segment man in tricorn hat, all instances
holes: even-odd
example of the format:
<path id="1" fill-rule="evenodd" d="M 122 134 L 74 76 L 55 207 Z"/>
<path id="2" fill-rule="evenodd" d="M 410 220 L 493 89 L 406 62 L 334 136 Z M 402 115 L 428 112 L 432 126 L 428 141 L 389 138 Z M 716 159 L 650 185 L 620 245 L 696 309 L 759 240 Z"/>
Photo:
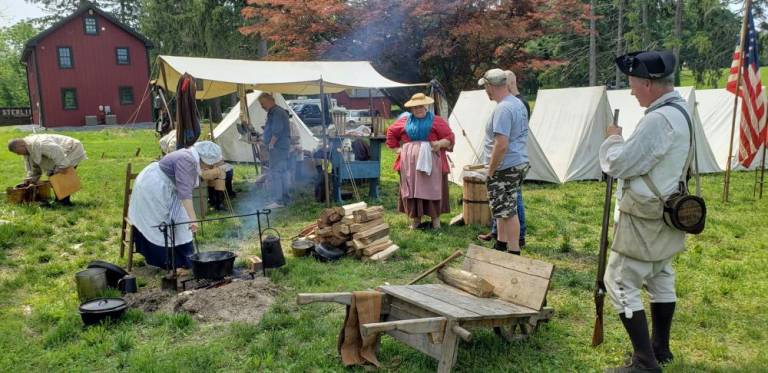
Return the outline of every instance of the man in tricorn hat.
<path id="1" fill-rule="evenodd" d="M 617 195 L 619 212 L 615 218 L 615 233 L 604 279 L 608 294 L 629 336 L 634 350 L 631 361 L 627 366 L 608 370 L 612 372 L 661 372 L 660 366 L 672 360 L 673 356 L 669 347 L 670 330 L 676 302 L 675 275 L 672 265 L 673 256 L 685 249 L 685 233 L 665 225 L 661 213 L 661 200 L 657 195 L 665 198 L 678 190 L 678 183 L 685 180 L 683 175 L 689 155 L 690 141 L 690 116 L 686 103 L 674 89 L 675 56 L 667 51 L 633 52 L 617 58 L 616 62 L 620 70 L 628 76 L 629 85 L 640 106 L 647 108 L 634 133 L 626 141 L 622 136 L 621 127 L 610 126 L 607 131 L 608 136 L 599 149 L 599 159 L 604 172 L 619 179 Z M 645 284 L 649 298 L 653 331 L 649 337 L 648 323 L 641 297 L 641 289 Z"/>

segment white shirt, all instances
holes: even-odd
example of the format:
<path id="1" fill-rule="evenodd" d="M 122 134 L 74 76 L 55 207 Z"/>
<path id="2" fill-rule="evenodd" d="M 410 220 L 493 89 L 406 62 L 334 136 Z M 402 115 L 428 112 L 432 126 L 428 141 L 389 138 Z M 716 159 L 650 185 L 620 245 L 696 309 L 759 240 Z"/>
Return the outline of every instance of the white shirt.
<path id="1" fill-rule="evenodd" d="M 619 179 L 617 194 L 617 199 L 621 200 L 623 185 L 629 178 L 629 188 L 640 195 L 653 196 L 653 192 L 648 188 L 640 176 L 647 174 L 664 197 L 675 192 L 688 156 L 690 144 L 690 132 L 686 119 L 679 110 L 671 106 L 660 107 L 668 102 L 676 102 L 687 111 L 687 105 L 678 92 L 674 91 L 663 95 L 651 104 L 632 135 L 625 141 L 622 136 L 617 135 L 609 136 L 602 144 L 599 151 L 599 158 L 602 170 L 608 174 Z"/>

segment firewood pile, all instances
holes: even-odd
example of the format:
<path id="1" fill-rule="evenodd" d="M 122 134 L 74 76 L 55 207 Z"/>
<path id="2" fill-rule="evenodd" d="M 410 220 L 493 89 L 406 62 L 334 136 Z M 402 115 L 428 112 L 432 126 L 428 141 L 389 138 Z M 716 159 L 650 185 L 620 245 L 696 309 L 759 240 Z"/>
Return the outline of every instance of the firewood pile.
<path id="1" fill-rule="evenodd" d="M 308 236 L 319 243 L 342 248 L 347 247 L 347 255 L 354 255 L 364 261 L 382 261 L 393 255 L 400 248 L 389 239 L 389 225 L 383 220 L 384 210 L 383 206 L 376 206 L 368 207 L 364 201 L 339 207 L 329 208 L 322 211 L 316 223 L 315 233 Z"/>

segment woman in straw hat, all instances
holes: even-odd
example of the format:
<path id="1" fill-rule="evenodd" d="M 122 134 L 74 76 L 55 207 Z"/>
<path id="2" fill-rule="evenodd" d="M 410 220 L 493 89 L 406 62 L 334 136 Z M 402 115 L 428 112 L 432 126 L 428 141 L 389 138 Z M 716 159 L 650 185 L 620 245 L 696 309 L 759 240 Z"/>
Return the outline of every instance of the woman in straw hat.
<path id="1" fill-rule="evenodd" d="M 416 93 L 404 106 L 411 111 L 403 115 L 387 130 L 387 146 L 397 150 L 398 154 L 393 168 L 400 172 L 400 182 L 398 206 L 399 211 L 407 214 L 411 220 L 410 228 L 414 229 L 420 227 L 422 216 L 431 217 L 431 228 L 440 228 L 440 214 L 449 212 L 447 175 L 450 171 L 445 151 L 452 151 L 455 140 L 454 135 L 446 121 L 428 110 L 427 106 L 434 103 L 433 99 L 421 93 Z"/>

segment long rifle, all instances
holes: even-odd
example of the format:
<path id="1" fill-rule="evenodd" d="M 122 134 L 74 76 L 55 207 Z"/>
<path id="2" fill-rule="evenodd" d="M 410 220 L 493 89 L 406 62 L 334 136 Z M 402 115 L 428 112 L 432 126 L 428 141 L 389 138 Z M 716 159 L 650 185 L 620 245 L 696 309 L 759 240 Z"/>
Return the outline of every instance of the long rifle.
<path id="1" fill-rule="evenodd" d="M 595 322 L 592 339 L 592 347 L 600 345 L 603 341 L 603 317 L 604 301 L 606 293 L 606 287 L 603 279 L 606 268 L 608 245 L 608 235 L 610 227 L 610 222 L 612 202 L 613 177 L 604 173 L 606 185 L 603 208 L 602 224 L 601 228 L 598 259 L 598 268 L 596 276 L 596 280 L 594 296 L 595 310 Z M 613 119 L 613 126 L 618 126 L 619 109 L 615 109 Z"/>

